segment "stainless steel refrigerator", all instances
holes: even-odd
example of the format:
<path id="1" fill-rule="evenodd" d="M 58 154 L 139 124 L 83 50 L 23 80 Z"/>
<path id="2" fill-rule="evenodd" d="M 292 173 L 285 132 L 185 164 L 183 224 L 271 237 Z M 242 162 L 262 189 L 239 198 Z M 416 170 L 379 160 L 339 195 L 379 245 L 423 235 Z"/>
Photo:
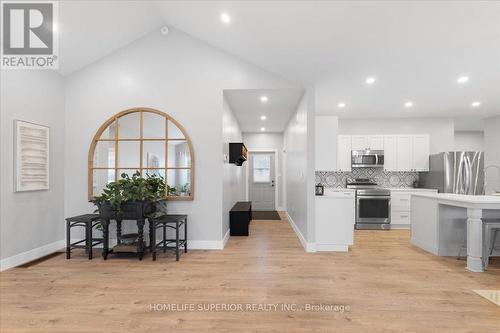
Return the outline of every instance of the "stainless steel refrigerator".
<path id="1" fill-rule="evenodd" d="M 420 187 L 436 189 L 441 193 L 449 193 L 475 195 L 484 195 L 484 152 L 445 152 L 436 154 L 430 156 L 429 167 L 429 172 L 420 173 L 419 177 Z"/>

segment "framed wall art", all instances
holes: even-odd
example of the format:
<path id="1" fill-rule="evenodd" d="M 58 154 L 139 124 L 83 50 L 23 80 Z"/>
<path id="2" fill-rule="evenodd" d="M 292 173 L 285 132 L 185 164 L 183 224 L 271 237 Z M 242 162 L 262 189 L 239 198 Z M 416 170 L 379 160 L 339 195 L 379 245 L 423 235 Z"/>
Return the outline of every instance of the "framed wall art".
<path id="1" fill-rule="evenodd" d="M 15 159 L 15 192 L 28 191 L 49 190 L 49 139 L 50 131 L 49 127 L 20 120 L 14 120 L 15 147 L 14 151 Z"/>

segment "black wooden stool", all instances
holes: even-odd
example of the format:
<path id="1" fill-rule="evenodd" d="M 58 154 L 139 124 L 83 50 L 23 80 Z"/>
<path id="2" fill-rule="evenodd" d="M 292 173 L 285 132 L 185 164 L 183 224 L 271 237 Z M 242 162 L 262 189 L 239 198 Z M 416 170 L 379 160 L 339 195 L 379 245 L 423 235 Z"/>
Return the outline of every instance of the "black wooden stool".
<path id="1" fill-rule="evenodd" d="M 71 250 L 77 248 L 84 248 L 88 254 L 88 260 L 92 259 L 92 248 L 97 245 L 103 242 L 103 238 L 93 238 L 93 229 L 101 223 L 99 214 L 87 214 L 83 215 L 73 217 L 66 218 L 66 236 L 67 240 L 66 253 L 66 258 L 70 259 L 71 254 Z M 85 228 L 85 238 L 81 240 L 71 243 L 71 228 L 78 226 Z M 86 245 L 82 245 L 83 242 Z"/>
<path id="2" fill-rule="evenodd" d="M 161 247 L 165 253 L 168 248 L 176 251 L 176 260 L 179 261 L 180 249 L 183 246 L 185 254 L 187 251 L 187 215 L 164 215 L 156 218 L 148 218 L 150 230 L 150 243 L 153 260 L 156 260 L 157 247 Z M 167 239 L 167 228 L 175 229 L 176 235 L 176 239 Z M 162 229 L 162 241 L 156 243 L 156 229 L 160 228 Z M 179 234 L 180 228 L 184 225 L 184 238 L 180 240 Z M 169 245 L 173 243 L 176 245 Z"/>

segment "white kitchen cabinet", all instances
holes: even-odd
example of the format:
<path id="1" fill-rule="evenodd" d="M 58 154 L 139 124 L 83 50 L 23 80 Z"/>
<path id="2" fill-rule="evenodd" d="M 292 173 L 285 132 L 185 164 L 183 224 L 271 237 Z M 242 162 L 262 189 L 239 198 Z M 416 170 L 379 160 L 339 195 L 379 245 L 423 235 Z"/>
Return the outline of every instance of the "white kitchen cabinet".
<path id="1" fill-rule="evenodd" d="M 354 150 L 363 150 L 367 148 L 368 146 L 368 136 L 364 135 L 352 135 L 351 138 L 351 149 Z"/>
<path id="2" fill-rule="evenodd" d="M 337 144 L 338 118 L 335 116 L 315 116 L 315 171 L 333 171 L 337 169 Z"/>
<path id="3" fill-rule="evenodd" d="M 369 136 L 368 137 L 368 148 L 372 150 L 384 150 L 384 139 L 383 135 L 371 135 Z"/>
<path id="4" fill-rule="evenodd" d="M 397 171 L 412 171 L 412 149 L 413 135 L 397 135 L 396 151 L 397 155 L 396 159 L 396 163 Z"/>
<path id="5" fill-rule="evenodd" d="M 397 171 L 397 136 L 395 135 L 387 135 L 383 137 L 384 157 L 384 170 L 387 171 Z"/>
<path id="6" fill-rule="evenodd" d="M 336 171 L 351 172 L 351 136 L 347 135 L 339 135 L 337 138 L 337 166 Z"/>
<path id="7" fill-rule="evenodd" d="M 409 135 L 341 135 L 337 137 L 337 160 L 336 171 L 351 171 L 351 150 L 362 150 L 366 149 L 379 150 L 384 150 L 384 171 L 395 171 L 418 172 L 429 170 L 429 156 L 430 152 L 429 141 L 429 135 L 424 134 L 420 135 Z"/>
<path id="8" fill-rule="evenodd" d="M 351 146 L 352 150 L 363 150 L 367 149 L 376 150 L 382 150 L 384 149 L 383 140 L 383 136 L 381 135 L 352 135 L 351 138 Z"/>
<path id="9" fill-rule="evenodd" d="M 429 141 L 429 135 L 414 135 L 412 139 L 412 167 L 413 171 L 429 171 L 429 156 L 430 152 Z"/>
<path id="10" fill-rule="evenodd" d="M 429 135 L 397 135 L 397 171 L 429 171 Z"/>
<path id="11" fill-rule="evenodd" d="M 348 251 L 348 246 L 353 244 L 353 238 L 355 218 L 355 192 L 347 190 L 345 191 L 334 191 L 336 192 L 325 191 L 325 196 L 316 196 L 315 201 L 315 217 L 316 223 L 315 228 L 316 236 L 316 251 Z"/>
<path id="12" fill-rule="evenodd" d="M 411 196 L 416 193 L 429 192 L 436 193 L 438 190 L 428 189 L 391 189 L 391 228 L 398 229 L 409 229 L 411 224 Z"/>

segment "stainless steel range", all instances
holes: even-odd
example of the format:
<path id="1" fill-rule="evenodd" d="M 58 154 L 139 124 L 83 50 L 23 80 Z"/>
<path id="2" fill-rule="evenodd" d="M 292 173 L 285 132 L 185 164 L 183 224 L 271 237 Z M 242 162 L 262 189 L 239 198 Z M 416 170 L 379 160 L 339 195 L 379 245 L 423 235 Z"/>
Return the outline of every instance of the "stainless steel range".
<path id="1" fill-rule="evenodd" d="M 360 178 L 356 179 L 347 179 L 347 188 L 356 189 L 356 218 L 355 229 L 390 229 L 390 191 L 379 187 L 377 183 L 369 179 Z"/>

